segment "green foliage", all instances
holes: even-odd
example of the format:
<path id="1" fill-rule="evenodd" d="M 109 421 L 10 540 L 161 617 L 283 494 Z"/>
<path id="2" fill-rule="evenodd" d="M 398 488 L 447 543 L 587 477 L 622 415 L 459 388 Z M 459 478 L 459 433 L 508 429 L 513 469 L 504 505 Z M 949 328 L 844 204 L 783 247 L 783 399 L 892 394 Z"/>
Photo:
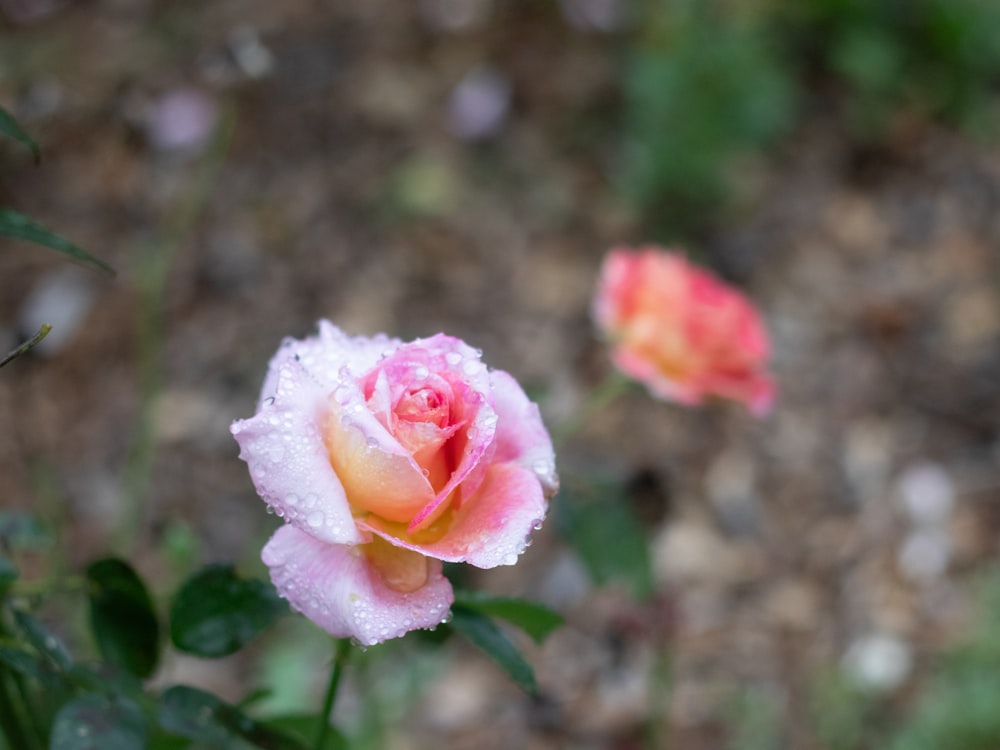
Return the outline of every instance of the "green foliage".
<path id="1" fill-rule="evenodd" d="M 263 750 L 303 750 L 307 745 L 291 735 L 270 728 L 252 719 L 246 714 L 209 693 L 188 686 L 178 685 L 167 689 L 160 697 L 157 707 L 157 720 L 160 726 L 169 732 L 201 743 L 209 747 L 230 748 L 237 750 L 256 748 Z"/>
<path id="2" fill-rule="evenodd" d="M 731 180 L 726 171 L 734 160 L 752 155 L 787 130 L 791 123 L 794 90 L 788 72 L 777 60 L 757 19 L 729 14 L 718 0 L 706 0 L 694 3 L 647 3 L 642 25 L 646 31 L 636 47 L 627 70 L 626 97 L 626 181 L 630 194 L 656 228 L 686 231 L 698 229 L 725 197 Z"/>
<path id="3" fill-rule="evenodd" d="M 556 505 L 556 521 L 559 529 L 580 556 L 594 582 L 600 585 L 617 582 L 626 584 L 637 598 L 646 599 L 652 594 L 654 587 L 649 549 L 645 532 L 631 507 L 623 486 L 592 476 L 586 483 L 571 485 L 565 482 Z"/>
<path id="4" fill-rule="evenodd" d="M 870 147 L 890 144 L 900 124 L 937 119 L 986 134 L 994 134 L 997 109 L 993 93 L 1000 77 L 1000 4 L 992 0 L 783 0 L 742 4 L 725 0 L 648 0 L 639 4 L 638 35 L 625 67 L 625 187 L 654 230 L 664 234 L 689 234 L 717 218 L 736 184 L 734 168 L 766 149 L 795 128 L 805 113 L 822 112 L 857 143 Z"/>
<path id="5" fill-rule="evenodd" d="M 175 596 L 171 609 L 171 638 L 175 646 L 183 651 L 204 657 L 219 657 L 234 653 L 260 632 L 288 613 L 287 603 L 279 597 L 271 584 L 238 577 L 231 565 L 218 564 L 205 567 L 186 581 Z"/>
<path id="6" fill-rule="evenodd" d="M 505 670 L 512 679 L 529 693 L 536 693 L 537 687 L 533 669 L 514 645 L 493 621 L 483 614 L 456 603 L 452 608 L 452 619 L 449 624 L 451 629 L 459 633 L 483 651 Z"/>
<path id="7" fill-rule="evenodd" d="M 159 659 L 159 624 L 148 591 L 134 570 L 125 562 L 117 559 L 104 559 L 91 564 L 86 571 L 91 627 L 100 653 L 109 663 L 139 677 L 150 677 Z"/>
<path id="8" fill-rule="evenodd" d="M 55 233 L 35 220 L 8 208 L 0 208 L 0 235 L 30 242 L 48 247 L 62 253 L 72 260 L 111 277 L 115 275 L 114 269 L 106 263 L 96 258 L 65 238 Z"/>
<path id="9" fill-rule="evenodd" d="M 456 595 L 455 604 L 464 609 L 474 611 L 484 615 L 498 617 L 518 627 L 528 634 L 539 645 L 556 629 L 562 625 L 563 618 L 543 605 L 519 599 L 491 597 L 480 592 L 461 592 Z"/>
<path id="10" fill-rule="evenodd" d="M 21 127 L 12 115 L 4 109 L 0 107 L 0 133 L 21 143 L 27 147 L 32 153 L 36 162 L 40 160 L 40 149 L 38 145 Z"/>
<path id="11" fill-rule="evenodd" d="M 930 673 L 931 677 L 909 721 L 886 746 L 894 750 L 935 750 L 946 747 L 950 750 L 994 750 L 1000 737 L 1000 646 L 1000 575 L 994 573 L 993 578 L 986 583 L 980 600 L 983 604 L 982 613 L 975 630 L 965 642 L 943 655 Z"/>
<path id="12" fill-rule="evenodd" d="M 77 698 L 63 706 L 55 717 L 50 744 L 52 750 L 144 750 L 149 728 L 146 719 L 138 705 L 127 698 L 96 693 L 90 693 Z"/>

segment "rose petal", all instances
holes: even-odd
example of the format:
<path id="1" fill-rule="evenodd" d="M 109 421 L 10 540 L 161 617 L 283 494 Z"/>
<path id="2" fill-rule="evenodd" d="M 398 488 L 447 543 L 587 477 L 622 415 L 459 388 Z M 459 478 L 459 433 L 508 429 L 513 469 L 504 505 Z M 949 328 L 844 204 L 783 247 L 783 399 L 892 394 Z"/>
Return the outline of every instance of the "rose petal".
<path id="1" fill-rule="evenodd" d="M 265 401 L 254 418 L 235 421 L 230 429 L 240 446 L 240 458 L 247 462 L 251 477 L 260 496 L 290 523 L 321 540 L 333 543 L 357 543 L 365 540 L 354 523 L 343 486 L 332 468 L 321 431 L 329 409 L 326 394 L 299 362 L 292 359 L 283 364 L 277 374 L 272 400 Z"/>
<path id="2" fill-rule="evenodd" d="M 375 366 L 379 359 L 400 346 L 401 342 L 381 334 L 371 337 L 351 337 L 325 319 L 318 323 L 319 334 L 302 340 L 291 338 L 284 339 L 276 354 L 272 357 L 261 393 L 260 403 L 274 395 L 279 371 L 284 364 L 293 360 L 299 362 L 319 384 L 332 388 L 340 380 L 342 371 L 345 367 L 357 378 Z"/>
<path id="3" fill-rule="evenodd" d="M 262 551 L 262 558 L 278 591 L 293 607 L 335 637 L 354 637 L 363 645 L 371 645 L 404 635 L 411 630 L 434 627 L 445 619 L 453 598 L 452 584 L 442 575 L 440 561 L 428 559 L 428 578 L 425 585 L 409 593 L 402 593 L 389 588 L 364 553 L 363 547 L 325 544 L 288 524 L 277 530 Z"/>
<path id="4" fill-rule="evenodd" d="M 555 455 L 551 439 L 542 421 L 538 406 L 529 399 L 515 379 L 505 371 L 495 370 L 491 372 L 495 408 L 497 413 L 496 453 L 492 459 L 497 462 L 513 461 L 534 472 L 545 489 L 546 496 L 552 496 L 558 490 L 558 479 L 555 466 Z"/>
<path id="5" fill-rule="evenodd" d="M 418 510 L 430 502 L 434 496 L 433 489 L 412 456 L 404 450 L 367 408 L 355 409 L 361 394 L 354 385 L 341 384 L 329 402 L 329 416 L 326 422 L 324 435 L 329 452 L 329 461 L 343 485 L 348 502 L 356 509 L 374 513 L 388 520 L 404 522 L 409 521 Z"/>
<path id="6" fill-rule="evenodd" d="M 491 465 L 479 490 L 474 496 L 465 499 L 460 508 L 454 509 L 447 530 L 440 539 L 427 543 L 418 543 L 398 536 L 398 529 L 375 518 L 360 519 L 359 526 L 405 547 L 447 562 L 465 562 L 483 568 L 514 564 L 527 545 L 528 538 L 533 530 L 539 527 L 546 514 L 546 503 L 542 488 L 535 473 L 514 463 Z"/>

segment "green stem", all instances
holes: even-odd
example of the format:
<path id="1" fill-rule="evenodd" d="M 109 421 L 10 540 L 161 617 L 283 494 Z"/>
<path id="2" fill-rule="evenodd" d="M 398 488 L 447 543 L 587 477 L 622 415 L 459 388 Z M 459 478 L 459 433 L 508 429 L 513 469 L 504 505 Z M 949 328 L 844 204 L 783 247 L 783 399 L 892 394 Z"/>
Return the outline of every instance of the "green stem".
<path id="1" fill-rule="evenodd" d="M 588 394 L 587 398 L 576 411 L 573 415 L 553 429 L 553 441 L 557 448 L 562 446 L 565 442 L 577 433 L 592 417 L 634 386 L 634 381 L 615 371 L 610 373 L 603 381 Z"/>
<path id="2" fill-rule="evenodd" d="M 313 750 L 324 750 L 331 725 L 330 717 L 338 689 L 343 668 L 348 656 L 350 648 L 350 641 L 345 639 L 337 640 L 331 673 L 319 719 L 320 721 Z"/>

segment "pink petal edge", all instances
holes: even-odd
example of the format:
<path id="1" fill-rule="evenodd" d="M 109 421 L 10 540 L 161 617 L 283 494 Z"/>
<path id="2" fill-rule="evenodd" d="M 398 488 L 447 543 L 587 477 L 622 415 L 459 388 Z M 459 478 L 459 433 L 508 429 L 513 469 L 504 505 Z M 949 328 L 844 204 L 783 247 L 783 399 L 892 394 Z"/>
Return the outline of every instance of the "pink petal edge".
<path id="1" fill-rule="evenodd" d="M 281 366 L 272 401 L 266 401 L 254 418 L 234 421 L 230 429 L 240 446 L 240 456 L 248 465 L 252 480 L 261 498 L 289 522 L 318 539 L 331 543 L 359 543 L 366 540 L 355 525 L 343 486 L 331 467 L 327 449 L 322 438 L 322 421 L 328 407 L 325 391 L 315 383 L 301 365 L 293 360 Z"/>
<path id="2" fill-rule="evenodd" d="M 363 645 L 372 645 L 401 636 L 412 630 L 435 627 L 445 619 L 455 596 L 450 583 L 442 574 L 439 560 L 430 560 L 428 583 L 412 593 L 399 593 L 387 587 L 359 547 L 324 543 L 296 528 L 286 524 L 277 530 L 262 550 L 262 558 L 280 595 L 287 599 L 291 606 L 335 637 L 354 638 Z"/>

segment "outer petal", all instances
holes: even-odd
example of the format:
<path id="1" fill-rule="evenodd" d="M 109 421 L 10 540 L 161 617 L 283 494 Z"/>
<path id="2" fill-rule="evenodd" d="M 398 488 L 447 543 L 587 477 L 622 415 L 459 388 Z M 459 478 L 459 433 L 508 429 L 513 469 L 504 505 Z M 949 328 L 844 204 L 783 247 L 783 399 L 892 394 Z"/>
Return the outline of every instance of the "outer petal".
<path id="1" fill-rule="evenodd" d="M 556 472 L 554 451 L 551 439 L 542 421 L 537 404 L 530 401 L 516 380 L 505 371 L 491 371 L 491 378 L 498 421 L 496 436 L 496 452 L 493 459 L 497 463 L 512 461 L 534 472 L 544 488 L 546 497 L 552 496 L 558 490 L 558 478 Z"/>
<path id="2" fill-rule="evenodd" d="M 273 397 L 267 400 L 253 418 L 233 422 L 231 432 L 241 446 L 240 457 L 247 462 L 251 477 L 260 496 L 289 522 L 321 540 L 333 543 L 358 543 L 365 540 L 354 523 L 343 486 L 333 470 L 322 435 L 322 426 L 329 408 L 326 391 L 317 384 L 301 364 L 293 359 L 280 366 Z"/>
<path id="3" fill-rule="evenodd" d="M 317 382 L 332 389 L 341 376 L 342 369 L 346 367 L 354 377 L 358 377 L 375 366 L 379 359 L 400 346 L 401 342 L 381 334 L 371 337 L 351 337 L 325 319 L 319 321 L 319 334 L 302 340 L 291 338 L 284 339 L 280 347 L 271 360 L 261 393 L 259 405 L 274 395 L 280 370 L 283 365 L 291 361 L 297 361 L 307 370 Z"/>
<path id="4" fill-rule="evenodd" d="M 433 627 L 445 618 L 453 599 L 452 584 L 442 575 L 440 561 L 430 559 L 428 583 L 411 593 L 401 593 L 388 588 L 367 560 L 360 547 L 326 544 L 287 524 L 277 530 L 262 551 L 262 560 L 270 568 L 271 578 L 279 592 L 293 607 L 335 637 L 353 637 L 366 646 L 404 635 L 411 630 Z"/>
<path id="5" fill-rule="evenodd" d="M 464 501 L 460 508 L 454 511 L 446 533 L 437 541 L 421 544 L 397 537 L 390 525 L 371 518 L 358 522 L 360 526 L 392 541 L 396 544 L 448 562 L 465 562 L 484 568 L 515 564 L 520 553 L 525 550 L 530 533 L 539 527 L 545 516 L 547 507 L 541 484 L 534 472 L 515 463 L 491 465 L 477 493 Z"/>

